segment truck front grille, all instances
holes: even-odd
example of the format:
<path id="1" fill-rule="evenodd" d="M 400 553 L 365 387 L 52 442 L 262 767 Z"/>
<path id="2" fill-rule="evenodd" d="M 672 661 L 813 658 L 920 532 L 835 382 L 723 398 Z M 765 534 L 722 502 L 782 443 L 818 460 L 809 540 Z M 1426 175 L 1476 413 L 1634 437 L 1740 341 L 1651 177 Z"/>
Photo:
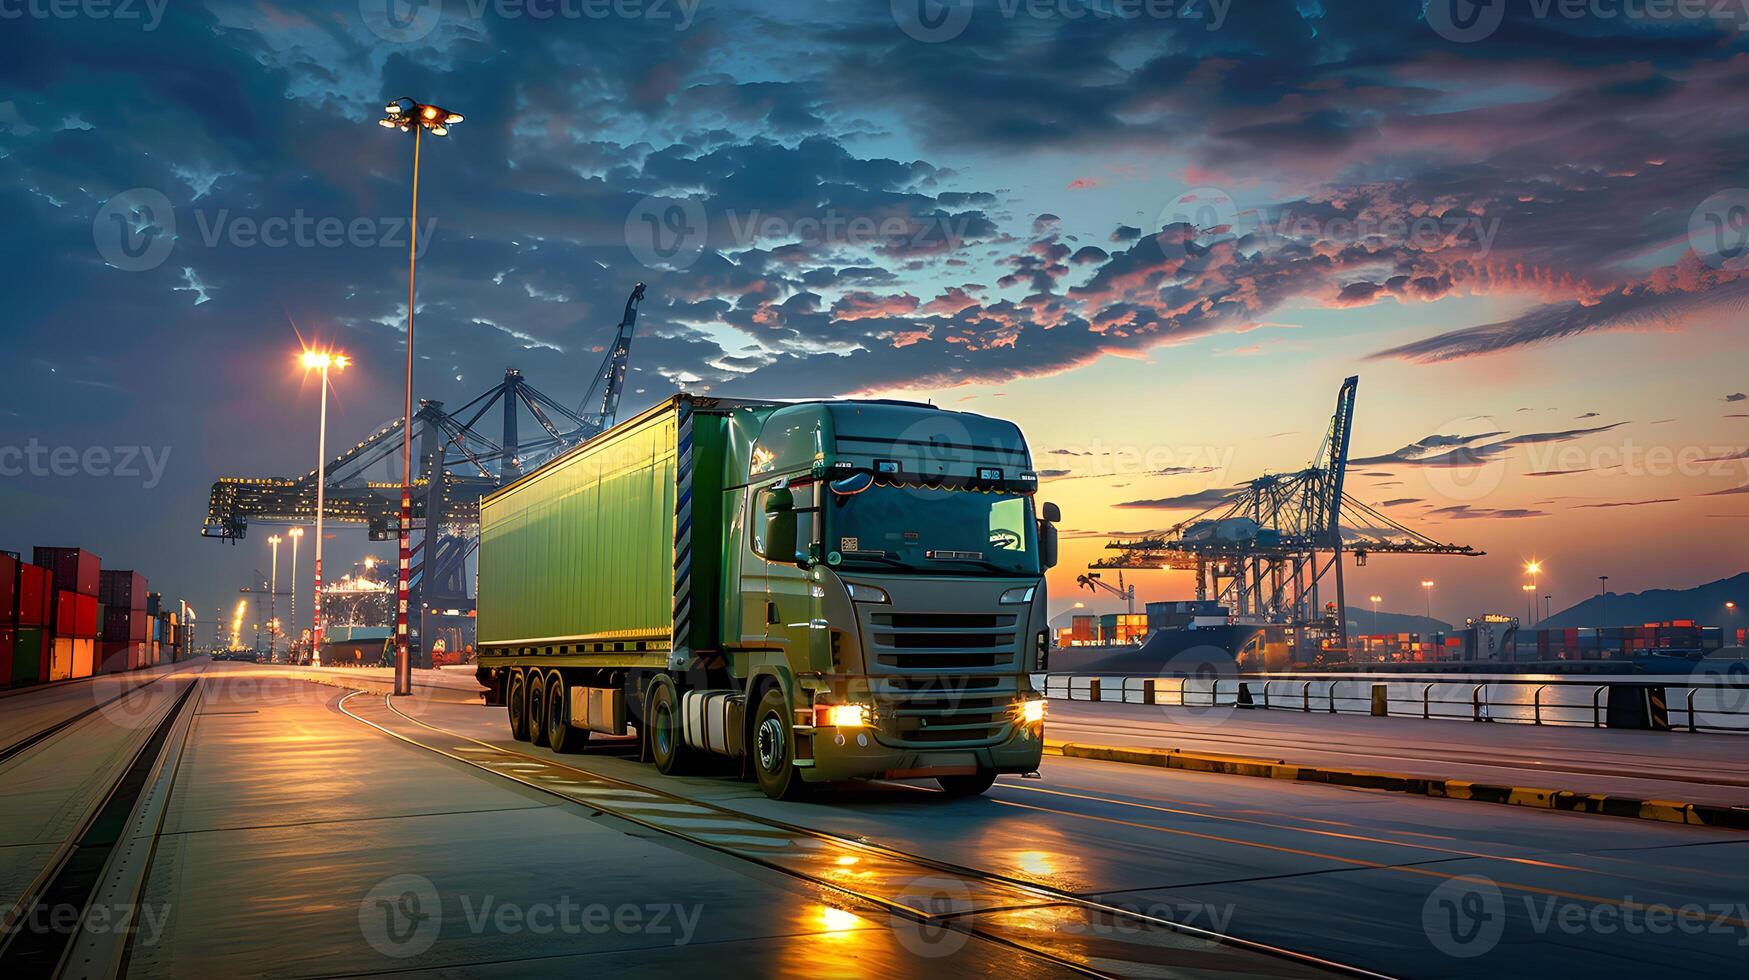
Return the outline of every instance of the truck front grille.
<path id="1" fill-rule="evenodd" d="M 901 671 L 958 671 L 995 668 L 1018 669 L 1017 659 L 1020 651 L 1017 614 L 907 613 L 871 613 L 868 617 L 867 635 L 872 667 L 879 666 Z"/>

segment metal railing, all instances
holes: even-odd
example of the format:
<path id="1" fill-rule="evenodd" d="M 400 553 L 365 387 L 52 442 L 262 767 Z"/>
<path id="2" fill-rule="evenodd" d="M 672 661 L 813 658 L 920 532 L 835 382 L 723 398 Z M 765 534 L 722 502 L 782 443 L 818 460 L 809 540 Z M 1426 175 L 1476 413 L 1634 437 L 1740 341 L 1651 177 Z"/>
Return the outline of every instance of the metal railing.
<path id="1" fill-rule="evenodd" d="M 1462 676 L 1394 678 L 1285 674 L 1224 676 L 1220 677 L 1108 675 L 1049 673 L 1034 675 L 1034 683 L 1048 698 L 1201 708 L 1250 708 L 1308 713 L 1361 714 L 1570 727 L 1610 727 L 1611 692 L 1646 700 L 1640 716 L 1666 723 L 1671 731 L 1749 733 L 1749 678 L 1618 679 L 1477 679 Z M 1663 692 L 1659 702 L 1648 687 Z M 1662 723 L 1624 727 L 1665 727 Z"/>

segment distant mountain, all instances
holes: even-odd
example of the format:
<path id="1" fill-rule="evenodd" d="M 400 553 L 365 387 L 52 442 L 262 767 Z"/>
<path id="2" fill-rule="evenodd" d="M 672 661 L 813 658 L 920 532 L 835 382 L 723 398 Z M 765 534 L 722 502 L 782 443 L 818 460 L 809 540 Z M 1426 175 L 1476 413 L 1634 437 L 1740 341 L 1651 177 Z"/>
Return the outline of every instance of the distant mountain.
<path id="1" fill-rule="evenodd" d="M 1450 624 L 1420 615 L 1395 613 L 1379 611 L 1376 626 L 1370 606 L 1356 606 L 1351 604 L 1348 608 L 1350 632 L 1360 635 L 1377 635 L 1407 633 L 1414 633 L 1426 636 L 1434 632 L 1449 633 L 1454 629 Z"/>
<path id="2" fill-rule="evenodd" d="M 1749 600 L 1749 571 L 1731 577 L 1684 590 L 1659 589 L 1638 593 L 1610 593 L 1607 598 L 1597 595 L 1552 615 L 1543 624 L 1550 628 L 1638 625 L 1675 619 L 1692 619 L 1705 626 L 1718 626 L 1733 629 L 1749 624 L 1744 618 L 1749 613 L 1744 607 Z M 1726 609 L 1726 601 L 1736 602 L 1737 610 L 1734 617 Z"/>

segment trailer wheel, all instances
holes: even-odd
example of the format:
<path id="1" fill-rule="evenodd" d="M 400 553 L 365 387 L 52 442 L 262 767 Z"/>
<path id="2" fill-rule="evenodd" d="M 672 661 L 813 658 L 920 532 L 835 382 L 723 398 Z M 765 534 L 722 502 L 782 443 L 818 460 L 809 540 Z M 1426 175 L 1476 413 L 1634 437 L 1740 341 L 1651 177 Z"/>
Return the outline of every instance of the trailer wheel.
<path id="1" fill-rule="evenodd" d="M 795 739 L 788 700 L 780 687 L 771 686 L 761 698 L 755 716 L 750 754 L 756 779 L 762 791 L 771 799 L 792 801 L 807 798 L 811 789 L 803 780 L 795 765 Z"/>
<path id="2" fill-rule="evenodd" d="M 994 770 L 979 770 L 976 774 L 937 777 L 937 782 L 946 795 L 957 798 L 980 796 L 992 786 L 997 775 Z"/>
<path id="3" fill-rule="evenodd" d="M 507 708 L 512 736 L 519 741 L 526 741 L 530 740 L 528 706 L 528 686 L 526 672 L 521 668 L 512 668 L 508 681 Z"/>
<path id="4" fill-rule="evenodd" d="M 650 685 L 645 714 L 648 723 L 648 737 L 650 754 L 659 771 L 666 775 L 684 775 L 693 768 L 693 751 L 684 741 L 679 699 L 673 683 L 662 676 Z"/>
<path id="5" fill-rule="evenodd" d="M 528 729 L 531 743 L 538 746 L 547 746 L 547 709 L 546 686 L 542 672 L 538 669 L 530 669 L 527 673 L 527 693 Z"/>
<path id="6" fill-rule="evenodd" d="M 580 752 L 588 737 L 590 731 L 570 725 L 567 685 L 563 677 L 557 670 L 548 677 L 546 688 L 547 707 L 546 711 L 548 732 L 546 741 L 555 752 L 565 754 Z"/>

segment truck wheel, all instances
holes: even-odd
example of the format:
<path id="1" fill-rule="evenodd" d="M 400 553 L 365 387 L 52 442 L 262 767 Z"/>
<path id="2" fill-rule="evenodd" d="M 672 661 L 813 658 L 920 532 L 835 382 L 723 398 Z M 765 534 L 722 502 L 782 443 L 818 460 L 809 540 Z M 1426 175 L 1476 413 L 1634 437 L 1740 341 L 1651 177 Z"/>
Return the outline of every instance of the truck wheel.
<path id="1" fill-rule="evenodd" d="M 979 770 L 976 774 L 937 777 L 937 781 L 943 791 L 950 797 L 958 798 L 979 796 L 992 786 L 997 774 L 992 770 Z"/>
<path id="2" fill-rule="evenodd" d="M 526 673 L 522 668 L 512 668 L 508 682 L 507 708 L 512 736 L 519 741 L 528 741 L 530 737 L 528 721 L 528 687 Z"/>
<path id="3" fill-rule="evenodd" d="M 684 775 L 693 768 L 693 751 L 684 741 L 679 700 L 673 684 L 665 678 L 660 678 L 650 686 L 645 714 L 648 724 L 649 754 L 660 772 L 666 775 Z"/>
<path id="4" fill-rule="evenodd" d="M 810 789 L 793 764 L 795 756 L 795 740 L 788 701 L 780 687 L 773 686 L 764 694 L 759 703 L 752 730 L 752 743 L 749 747 L 756 779 L 761 789 L 770 799 L 791 801 L 805 799 Z"/>
<path id="5" fill-rule="evenodd" d="M 555 671 L 549 676 L 546 688 L 547 706 L 546 710 L 548 731 L 547 740 L 549 745 L 556 753 L 565 754 L 580 752 L 589 735 L 588 730 L 576 727 L 569 723 L 570 714 L 567 700 L 567 686 L 561 674 Z"/>
<path id="6" fill-rule="evenodd" d="M 547 746 L 547 702 L 544 676 L 537 668 L 526 671 L 526 696 L 529 739 L 535 746 Z"/>

